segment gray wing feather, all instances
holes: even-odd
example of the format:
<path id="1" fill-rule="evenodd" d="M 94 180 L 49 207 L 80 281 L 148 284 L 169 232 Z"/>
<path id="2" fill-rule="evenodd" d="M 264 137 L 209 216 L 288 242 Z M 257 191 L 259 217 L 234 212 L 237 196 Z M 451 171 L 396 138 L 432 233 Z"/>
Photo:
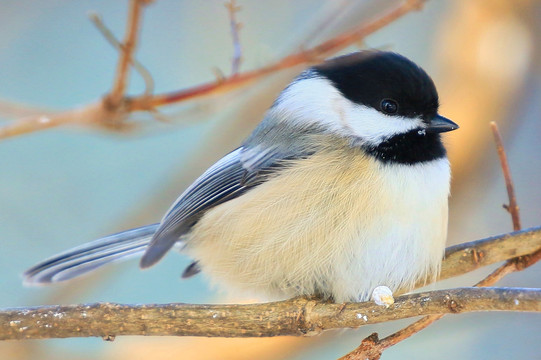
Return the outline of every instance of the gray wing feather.
<path id="1" fill-rule="evenodd" d="M 286 160 L 306 157 L 318 150 L 318 135 L 322 133 L 321 129 L 310 127 L 293 127 L 286 121 L 280 121 L 279 117 L 269 116 L 262 122 L 240 148 L 227 155 L 211 167 L 188 188 L 177 200 L 165 215 L 160 224 L 154 224 L 108 236 L 73 249 L 41 262 L 24 273 L 25 284 L 39 284 L 67 280 L 95 269 L 105 264 L 130 258 L 144 253 L 140 267 L 148 267 L 156 262 L 196 223 L 206 210 L 241 195 L 246 191 L 263 182 L 272 174 L 282 168 Z M 199 272 L 199 266 L 195 263 L 185 271 L 185 277 Z"/>
<path id="2" fill-rule="evenodd" d="M 249 172 L 243 165 L 240 156 L 243 148 L 239 148 L 221 159 L 198 178 L 176 201 L 165 215 L 148 248 L 141 260 L 140 266 L 144 268 L 148 267 L 159 261 L 181 236 L 190 230 L 204 212 L 210 208 L 237 197 L 256 184 L 255 178 L 258 174 Z"/>
<path id="3" fill-rule="evenodd" d="M 316 151 L 318 141 L 313 140 L 322 132 L 319 128 L 310 127 L 292 128 L 287 123 L 268 116 L 257 128 L 241 147 L 230 153 L 213 165 L 200 177 L 179 197 L 166 214 L 141 260 L 140 267 L 145 268 L 151 266 L 160 260 L 182 235 L 186 234 L 199 219 L 205 211 L 226 201 L 236 198 L 251 188 L 260 184 L 282 168 L 287 160 L 297 159 L 309 156 Z"/>
<path id="4" fill-rule="evenodd" d="M 74 248 L 43 261 L 29 269 L 24 274 L 24 283 L 28 285 L 32 285 L 63 281 L 79 276 L 111 262 L 125 260 L 142 254 L 150 242 L 153 235 L 160 224 L 153 224 L 129 230 L 101 238 Z"/>

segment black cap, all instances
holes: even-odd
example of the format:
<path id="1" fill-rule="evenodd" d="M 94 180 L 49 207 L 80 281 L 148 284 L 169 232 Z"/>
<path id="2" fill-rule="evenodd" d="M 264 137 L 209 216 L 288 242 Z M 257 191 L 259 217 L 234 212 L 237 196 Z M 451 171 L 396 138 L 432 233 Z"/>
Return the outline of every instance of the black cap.
<path id="1" fill-rule="evenodd" d="M 355 103 L 371 107 L 379 111 L 389 114 L 382 109 L 382 101 L 387 100 L 392 100 L 398 105 L 396 112 L 390 114 L 410 118 L 419 117 L 428 122 L 436 116 L 439 104 L 436 88 L 430 76 L 422 69 L 414 63 L 401 55 L 391 52 L 368 50 L 334 58 L 312 68 L 315 73 L 330 80 L 334 85 L 346 98 Z"/>

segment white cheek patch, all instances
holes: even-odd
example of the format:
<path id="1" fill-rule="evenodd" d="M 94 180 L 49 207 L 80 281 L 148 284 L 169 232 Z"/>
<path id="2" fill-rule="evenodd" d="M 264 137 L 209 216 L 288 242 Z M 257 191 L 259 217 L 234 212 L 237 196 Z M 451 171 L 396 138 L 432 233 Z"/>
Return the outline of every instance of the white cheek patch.
<path id="1" fill-rule="evenodd" d="M 356 104 L 345 98 L 327 78 L 317 77 L 304 78 L 293 83 L 281 93 L 276 103 L 269 111 L 268 115 L 278 121 L 290 121 L 300 125 L 312 125 L 317 124 L 322 125 L 328 130 L 344 136 L 354 136 L 360 138 L 363 142 L 376 145 L 386 138 L 399 134 L 405 133 L 413 129 L 425 126 L 422 120 L 417 118 L 409 118 L 386 115 L 370 107 Z"/>
<path id="2" fill-rule="evenodd" d="M 321 77 L 315 77 L 311 78 L 304 78 L 293 83 L 281 93 L 276 103 L 269 111 L 269 115 L 278 120 L 284 120 L 291 121 L 300 125 L 309 125 L 320 124 L 332 131 L 339 131 L 343 130 L 343 126 L 340 113 L 345 104 L 345 99 L 329 80 Z"/>
<path id="3" fill-rule="evenodd" d="M 379 144 L 383 140 L 394 135 L 405 133 L 419 127 L 424 128 L 425 126 L 422 120 L 418 118 L 407 118 L 403 117 L 386 115 L 370 107 L 350 103 L 346 108 L 345 113 L 346 120 L 350 127 L 353 133 L 368 143 Z"/>

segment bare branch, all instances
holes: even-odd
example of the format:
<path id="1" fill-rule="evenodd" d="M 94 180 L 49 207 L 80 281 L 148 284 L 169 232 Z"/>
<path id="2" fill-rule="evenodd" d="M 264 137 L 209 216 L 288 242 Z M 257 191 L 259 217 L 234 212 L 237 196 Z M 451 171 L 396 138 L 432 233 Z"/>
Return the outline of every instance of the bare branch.
<path id="1" fill-rule="evenodd" d="M 38 115 L 47 115 L 53 112 L 50 109 L 24 104 L 2 99 L 0 99 L 0 114 L 4 117 L 20 118 Z"/>
<path id="2" fill-rule="evenodd" d="M 503 145 L 503 141 L 497 125 L 495 122 L 491 122 L 490 124 L 500 161 L 500 162 L 504 177 L 509 200 L 509 205 L 504 205 L 504 208 L 510 213 L 512 218 L 513 228 L 516 231 L 521 229 L 519 210 L 512 180 L 505 150 Z"/>
<path id="3" fill-rule="evenodd" d="M 532 254 L 541 249 L 541 226 L 520 231 L 496 236 L 480 240 L 455 245 L 447 248 L 445 254 L 445 258 L 443 262 L 439 280 L 445 279 L 461 275 L 479 268 L 519 256 L 526 259 L 528 254 Z M 530 265 L 529 263 L 520 266 L 523 268 Z M 423 286 L 421 282 L 418 286 Z"/>
<path id="4" fill-rule="evenodd" d="M 509 205 L 504 207 L 510 214 L 512 218 L 513 228 L 518 231 L 521 228 L 519 212 L 519 208 L 516 199 L 514 187 L 512 180 L 505 150 L 503 146 L 503 142 L 496 123 L 492 122 L 490 124 L 492 130 L 505 180 L 509 201 Z M 503 265 L 497 269 L 476 285 L 481 287 L 486 286 L 491 286 L 508 274 L 513 272 L 520 271 L 532 265 L 541 260 L 541 249 L 526 255 L 517 254 L 515 258 L 509 260 Z"/>
<path id="5" fill-rule="evenodd" d="M 122 45 L 122 50 L 117 67 L 116 77 L 111 92 L 102 99 L 100 104 L 93 103 L 65 112 L 60 112 L 47 116 L 47 121 L 41 121 L 42 116 L 38 116 L 20 119 L 0 128 L 0 139 L 67 124 L 93 124 L 101 126 L 109 130 L 127 129 L 132 128 L 124 122 L 133 111 L 153 111 L 157 107 L 204 97 L 233 90 L 245 86 L 270 74 L 297 66 L 310 63 L 341 50 L 348 46 L 357 42 L 408 13 L 414 10 L 418 10 L 426 0 L 407 0 L 369 22 L 361 24 L 357 27 L 341 34 L 314 47 L 287 56 L 275 63 L 255 70 L 243 73 L 238 73 L 228 78 L 222 77 L 216 81 L 164 94 L 150 95 L 147 90 L 143 95 L 132 97 L 125 96 L 129 64 L 135 64 L 133 57 L 143 4 L 151 2 L 147 0 L 131 0 L 131 8 L 125 38 Z M 106 35 L 106 39 L 112 40 Z"/>
<path id="6" fill-rule="evenodd" d="M 381 340 L 378 338 L 377 334 L 373 334 L 363 340 L 360 346 L 340 359 L 341 360 L 354 360 L 361 359 L 378 360 L 384 350 L 408 338 L 422 330 L 443 317 L 445 313 L 441 313 L 427 316 L 392 334 Z M 446 258 L 443 264 L 440 279 L 461 275 L 456 271 L 459 267 L 461 272 L 469 268 L 473 270 L 481 263 L 488 264 L 498 251 L 494 252 L 492 246 L 477 246 L 470 247 L 469 244 L 473 244 L 477 242 L 473 242 L 460 245 L 446 249 Z M 477 287 L 486 287 L 494 284 L 508 274 L 516 271 L 520 271 L 534 264 L 541 259 L 541 247 L 535 245 L 530 248 L 529 255 L 512 254 L 519 256 L 508 261 L 484 279 L 475 285 Z M 504 250 L 493 242 L 486 239 L 485 245 L 490 244 L 508 254 L 510 249 Z M 534 229 L 512 233 L 529 236 Z M 463 248 L 463 252 L 464 258 L 469 260 L 462 261 L 459 248 Z M 504 238 L 500 237 L 499 241 L 505 242 Z M 487 258 L 483 255 L 487 253 Z M 480 250 L 484 248 L 487 250 Z"/>
<path id="7" fill-rule="evenodd" d="M 100 101 L 95 103 L 91 103 L 83 107 L 67 111 L 54 113 L 49 113 L 46 115 L 38 115 L 26 117 L 15 121 L 0 128 L 0 139 L 6 138 L 62 125 L 91 124 L 99 125 L 107 128 L 111 130 L 116 130 L 129 128 L 131 124 L 126 124 L 121 117 L 127 115 L 124 115 L 110 111 L 110 109 L 105 108 L 103 102 Z"/>
<path id="8" fill-rule="evenodd" d="M 242 87 L 272 73 L 304 64 L 311 63 L 321 58 L 337 52 L 358 41 L 391 23 L 411 11 L 420 9 L 426 0 L 405 0 L 405 1 L 371 21 L 361 24 L 357 27 L 309 49 L 303 50 L 285 57 L 277 62 L 262 68 L 234 76 L 219 82 L 212 82 L 174 92 L 156 95 L 152 97 L 136 97 L 130 99 L 130 111 L 145 110 L 154 107 L 202 97 Z"/>
<path id="9" fill-rule="evenodd" d="M 110 30 L 103 22 L 101 18 L 98 14 L 92 12 L 89 14 L 89 18 L 96 28 L 115 50 L 122 51 L 122 44 L 116 39 L 114 35 Z M 142 78 L 145 84 L 145 88 L 144 95 L 150 96 L 154 91 L 154 80 L 152 76 L 146 67 L 136 59 L 133 57 L 131 60 L 134 68 L 139 74 Z"/>
<path id="10" fill-rule="evenodd" d="M 137 36 L 141 20 L 142 8 L 153 0 L 131 0 L 126 33 L 123 43 L 119 44 L 107 28 L 101 24 L 100 19 L 94 15 L 91 19 L 107 40 L 114 46 L 119 48 L 120 54 L 116 74 L 111 92 L 98 102 L 88 104 L 84 106 L 63 112 L 49 112 L 45 114 L 30 116 L 17 120 L 0 128 L 0 139 L 46 129 L 67 124 L 84 124 L 99 125 L 110 130 L 126 130 L 134 127 L 126 124 L 125 120 L 129 115 L 125 108 L 125 92 L 127 85 L 130 65 L 135 64 L 133 54 L 136 48 Z M 149 95 L 148 78 L 145 74 L 146 68 L 136 65 L 141 73 L 147 85 L 145 96 Z"/>
<path id="11" fill-rule="evenodd" d="M 389 310 L 370 303 L 334 304 L 299 298 L 275 303 L 244 305 L 197 305 L 181 304 L 136 306 L 104 304 L 39 307 L 0 310 L 0 339 L 11 339 L 80 336 L 106 336 L 135 334 L 158 335 L 242 336 L 312 335 L 321 331 L 335 328 L 356 327 L 367 324 L 421 315 L 487 310 L 540 311 L 541 290 L 509 289 L 499 289 L 494 292 L 467 288 L 401 296 Z M 464 272 L 476 269 L 479 265 L 467 265 L 474 259 L 471 252 L 485 253 L 482 264 L 486 265 L 522 253 L 541 248 L 541 227 L 468 243 L 448 249 L 441 278 L 460 275 L 453 267 L 464 267 Z M 405 338 L 407 331 L 393 335 L 395 340 Z M 517 253 L 509 254 L 510 244 L 515 244 Z"/>
<path id="12" fill-rule="evenodd" d="M 240 305 L 201 305 L 179 304 L 151 305 L 128 305 L 105 303 L 82 305 L 48 306 L 8 309 L 0 312 L 0 339 L 32 339 L 100 336 L 105 339 L 123 335 L 169 336 L 246 337 L 263 337 L 288 335 L 301 336 L 313 336 L 330 329 L 355 328 L 365 325 L 429 314 L 452 313 L 452 314 L 476 311 L 518 311 L 541 312 L 541 289 L 489 288 L 458 288 L 402 296 L 396 299 L 395 304 L 388 308 L 376 305 L 372 302 L 339 304 L 323 302 L 314 299 L 298 298 L 280 302 Z"/>
<path id="13" fill-rule="evenodd" d="M 461 267 L 471 267 L 473 271 L 476 266 L 482 266 L 490 261 L 495 252 L 482 250 L 483 246 L 468 247 L 468 243 L 465 243 L 446 249 L 446 262 L 444 260 L 441 279 L 454 276 L 454 271 Z M 513 253 L 513 249 L 508 247 L 503 238 L 499 238 L 507 249 L 503 251 L 511 255 L 516 256 L 508 261 L 475 285 L 477 287 L 485 287 L 492 286 L 505 276 L 513 272 L 520 271 L 532 265 L 541 260 L 541 248 L 535 245 L 528 250 L 523 254 Z M 444 314 L 427 316 L 377 342 L 377 347 L 370 348 L 371 354 L 380 354 L 386 349 L 411 336 L 427 327 L 444 316 Z M 366 352 L 368 347 L 367 343 L 373 339 L 373 337 L 364 339 L 360 346 L 356 351 L 361 348 Z M 530 230 L 517 233 L 528 236 Z M 367 356 L 361 359 L 380 359 L 377 357 L 373 357 Z M 464 253 L 461 256 L 459 248 L 463 248 Z M 497 244 L 487 241 L 487 245 L 491 243 L 491 247 Z M 353 357 L 348 360 L 356 359 Z M 464 268 L 459 271 L 466 270 Z"/>
<path id="14" fill-rule="evenodd" d="M 239 72 L 240 66 L 242 59 L 242 48 L 240 42 L 239 35 L 239 31 L 242 26 L 242 24 L 238 22 L 236 18 L 236 14 L 241 10 L 241 7 L 237 5 L 235 0 L 231 0 L 227 2 L 226 1 L 225 6 L 228 10 L 229 17 L 230 21 L 230 26 L 233 43 L 233 51 L 232 67 L 231 76 L 235 76 Z"/>
<path id="15" fill-rule="evenodd" d="M 496 145 L 506 185 L 509 201 L 509 205 L 504 205 L 504 207 L 510 214 L 512 218 L 513 227 L 515 230 L 521 228 L 519 209 L 516 198 L 515 192 L 505 151 L 502 138 L 495 122 L 490 123 Z M 521 255 L 517 254 L 517 257 L 509 260 L 503 265 L 490 274 L 475 286 L 491 286 L 508 274 L 513 272 L 520 271 L 532 265 L 541 260 L 541 249 L 538 250 L 528 255 Z"/>
<path id="16" fill-rule="evenodd" d="M 114 109 L 119 107 L 123 102 L 126 89 L 128 84 L 129 68 L 132 62 L 137 43 L 137 37 L 141 23 L 142 9 L 148 2 L 144 0 L 130 0 L 130 7 L 128 19 L 126 26 L 126 33 L 123 41 L 121 45 L 121 50 L 117 66 L 116 75 L 113 84 L 111 92 L 105 97 L 104 102 Z"/>

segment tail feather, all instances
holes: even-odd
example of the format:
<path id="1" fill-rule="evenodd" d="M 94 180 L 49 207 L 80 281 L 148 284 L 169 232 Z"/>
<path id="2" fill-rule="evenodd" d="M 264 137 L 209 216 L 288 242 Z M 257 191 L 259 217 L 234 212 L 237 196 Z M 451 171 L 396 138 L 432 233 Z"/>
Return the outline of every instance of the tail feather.
<path id="1" fill-rule="evenodd" d="M 38 264 L 27 270 L 24 274 L 24 283 L 28 285 L 37 285 L 68 280 L 96 269 L 110 262 L 127 260 L 137 255 L 142 255 L 145 251 L 159 225 L 160 224 L 153 224 L 115 234 L 87 243 L 52 257 Z"/>

